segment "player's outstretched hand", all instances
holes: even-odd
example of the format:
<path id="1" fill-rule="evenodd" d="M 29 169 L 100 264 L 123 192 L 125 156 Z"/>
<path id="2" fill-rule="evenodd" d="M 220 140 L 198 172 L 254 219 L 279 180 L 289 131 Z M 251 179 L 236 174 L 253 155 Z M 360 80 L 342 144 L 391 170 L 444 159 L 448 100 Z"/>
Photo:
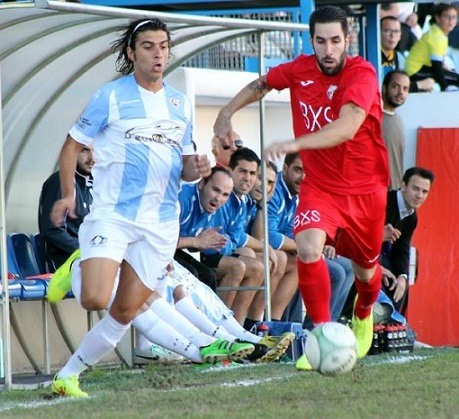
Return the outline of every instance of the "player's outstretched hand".
<path id="1" fill-rule="evenodd" d="M 290 154 L 298 152 L 299 148 L 297 142 L 294 140 L 285 142 L 276 142 L 269 145 L 263 152 L 263 156 L 266 162 L 273 161 L 278 161 L 283 160 L 286 154 Z"/>

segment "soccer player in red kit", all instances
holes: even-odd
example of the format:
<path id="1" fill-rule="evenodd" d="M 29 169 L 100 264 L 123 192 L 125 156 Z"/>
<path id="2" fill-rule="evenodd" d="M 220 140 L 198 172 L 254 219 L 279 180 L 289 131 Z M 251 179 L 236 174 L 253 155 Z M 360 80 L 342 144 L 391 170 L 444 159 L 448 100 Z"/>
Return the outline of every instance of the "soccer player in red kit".
<path id="1" fill-rule="evenodd" d="M 306 175 L 300 189 L 299 204 L 294 222 L 294 228 L 298 251 L 299 288 L 308 313 L 315 325 L 330 321 L 329 303 L 331 292 L 330 278 L 322 254 L 324 244 L 334 244 L 338 253 L 352 260 L 358 294 L 354 308 L 353 328 L 358 344 L 358 357 L 364 357 L 372 344 L 373 320 L 372 307 L 378 296 L 381 285 L 381 269 L 378 262 L 383 235 L 387 187 L 389 183 L 387 153 L 381 133 L 381 100 L 376 72 L 370 64 L 360 57 L 348 57 L 349 31 L 346 13 L 338 7 L 326 6 L 315 9 L 310 18 L 310 38 L 314 51 L 314 55 L 302 55 L 292 61 L 270 69 L 267 73 L 245 87 L 220 111 L 214 126 L 215 135 L 223 142 L 230 141 L 231 117 L 239 109 L 262 98 L 272 89 L 280 90 L 289 88 L 295 140 L 272 143 L 264 152 L 265 159 L 276 161 L 282 154 L 298 152 L 302 159 Z M 304 355 L 297 363 L 297 369 L 311 369 Z"/>

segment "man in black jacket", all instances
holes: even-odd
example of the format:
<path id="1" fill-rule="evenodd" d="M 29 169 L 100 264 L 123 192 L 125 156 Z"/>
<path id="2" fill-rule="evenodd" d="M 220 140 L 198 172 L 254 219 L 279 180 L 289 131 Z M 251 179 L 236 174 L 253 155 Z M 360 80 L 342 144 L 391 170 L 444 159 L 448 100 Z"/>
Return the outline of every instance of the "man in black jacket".
<path id="1" fill-rule="evenodd" d="M 43 185 L 40 197 L 38 221 L 39 225 L 39 231 L 45 240 L 47 260 L 49 271 L 53 272 L 66 261 L 69 256 L 79 247 L 78 240 L 78 231 L 81 223 L 90 210 L 92 202 L 92 181 L 91 170 L 95 163 L 92 147 L 85 146 L 78 156 L 77 167 L 75 174 L 75 197 L 77 218 L 73 218 L 67 217 L 63 226 L 59 227 L 54 226 L 50 219 L 50 216 L 54 203 L 61 198 L 61 191 L 59 175 L 59 171 L 55 172 L 47 179 Z"/>
<path id="2" fill-rule="evenodd" d="M 392 300 L 397 311 L 404 313 L 406 309 L 406 305 L 408 290 L 408 279 L 411 239 L 417 224 L 417 216 L 416 211 L 425 201 L 429 193 L 434 180 L 434 174 L 429 170 L 419 167 L 413 167 L 405 171 L 400 189 L 388 192 L 384 233 L 384 241 L 381 256 L 381 264 L 383 268 L 383 290 Z"/>

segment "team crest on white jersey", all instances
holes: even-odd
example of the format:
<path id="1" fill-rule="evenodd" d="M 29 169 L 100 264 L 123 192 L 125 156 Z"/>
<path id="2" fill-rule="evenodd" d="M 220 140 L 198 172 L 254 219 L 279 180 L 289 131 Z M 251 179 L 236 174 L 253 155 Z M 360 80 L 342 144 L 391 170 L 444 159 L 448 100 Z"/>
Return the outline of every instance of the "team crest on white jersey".
<path id="1" fill-rule="evenodd" d="M 159 121 L 154 121 L 150 124 L 146 124 L 142 126 L 137 126 L 126 131 L 125 138 L 146 143 L 154 141 L 155 142 L 170 145 L 174 147 L 182 148 L 182 140 L 184 136 L 185 128 L 176 121 L 170 120 L 157 120 Z"/>
<path id="2" fill-rule="evenodd" d="M 170 98 L 170 101 L 174 107 L 178 107 L 180 105 L 181 101 L 179 98 Z"/>
<path id="3" fill-rule="evenodd" d="M 330 85 L 327 91 L 327 96 L 329 100 L 332 100 L 332 98 L 334 94 L 337 89 L 338 86 L 336 85 Z"/>

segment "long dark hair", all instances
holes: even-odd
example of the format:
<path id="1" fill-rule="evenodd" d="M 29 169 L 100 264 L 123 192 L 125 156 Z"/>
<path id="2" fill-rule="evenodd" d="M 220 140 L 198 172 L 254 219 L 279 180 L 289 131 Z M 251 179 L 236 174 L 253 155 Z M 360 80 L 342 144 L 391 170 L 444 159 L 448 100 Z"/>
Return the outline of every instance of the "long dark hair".
<path id="1" fill-rule="evenodd" d="M 151 19 L 141 19 L 134 21 L 128 25 L 117 39 L 111 44 L 112 53 L 117 56 L 116 61 L 116 70 L 123 74 L 129 74 L 133 72 L 134 68 L 132 61 L 128 58 L 127 49 L 129 47 L 135 51 L 135 43 L 139 34 L 140 33 L 146 31 L 162 31 L 166 32 L 168 38 L 169 48 L 171 47 L 171 36 L 166 24 L 161 20 L 157 18 L 153 18 Z"/>

